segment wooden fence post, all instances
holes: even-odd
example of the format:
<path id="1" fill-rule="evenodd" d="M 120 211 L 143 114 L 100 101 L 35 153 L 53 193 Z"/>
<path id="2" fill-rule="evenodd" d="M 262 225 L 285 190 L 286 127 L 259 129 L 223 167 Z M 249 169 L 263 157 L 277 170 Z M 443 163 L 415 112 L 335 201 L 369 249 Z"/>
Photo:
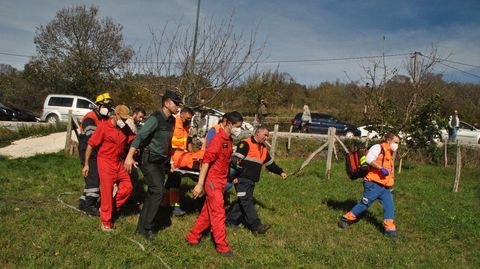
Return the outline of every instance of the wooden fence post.
<path id="1" fill-rule="evenodd" d="M 325 173 L 326 179 L 330 179 L 331 173 L 332 159 L 335 135 L 335 133 L 336 129 L 333 127 L 329 127 L 328 130 L 328 149 L 326 167 L 326 171 Z"/>
<path id="2" fill-rule="evenodd" d="M 448 165 L 448 142 L 446 141 L 444 141 L 444 167 L 447 167 Z"/>
<path id="3" fill-rule="evenodd" d="M 291 139 L 293 127 L 293 125 L 291 125 L 289 129 L 288 139 L 287 146 L 287 154 L 289 154 L 291 147 Z"/>
<path id="4" fill-rule="evenodd" d="M 401 174 L 402 168 L 403 159 L 401 156 L 400 159 L 398 169 L 398 174 Z"/>
<path id="5" fill-rule="evenodd" d="M 275 154 L 277 145 L 277 141 L 278 131 L 279 126 L 280 125 L 276 124 L 274 126 L 274 132 L 272 141 L 272 145 L 270 154 L 273 160 L 274 158 L 275 160 Z"/>
<path id="6" fill-rule="evenodd" d="M 67 125 L 67 130 L 66 137 L 65 146 L 64 150 L 66 154 L 69 154 L 70 152 L 71 144 L 71 140 L 72 134 L 71 136 L 72 130 L 72 110 L 69 110 L 68 114 Z"/>
<path id="7" fill-rule="evenodd" d="M 458 192 L 459 183 L 460 179 L 461 171 L 461 149 L 457 139 L 457 152 L 456 165 L 454 183 L 453 188 L 453 192 Z"/>

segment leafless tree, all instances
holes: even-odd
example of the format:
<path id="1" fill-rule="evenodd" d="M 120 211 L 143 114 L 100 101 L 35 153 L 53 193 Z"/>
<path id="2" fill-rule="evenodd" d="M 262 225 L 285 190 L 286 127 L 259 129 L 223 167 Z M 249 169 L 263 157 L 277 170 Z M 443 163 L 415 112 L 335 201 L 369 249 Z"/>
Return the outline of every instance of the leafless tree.
<path id="1" fill-rule="evenodd" d="M 413 93 L 410 94 L 408 106 L 406 108 L 404 118 L 403 125 L 406 125 L 417 108 L 419 103 L 423 100 L 425 93 L 429 91 L 432 86 L 433 81 L 431 78 L 434 71 L 435 66 L 444 60 L 438 57 L 438 49 L 436 46 L 432 45 L 431 49 L 425 55 L 419 52 L 415 52 L 411 55 L 410 60 L 406 63 L 405 68 L 412 81 Z M 447 58 L 451 55 L 449 54 Z"/>
<path id="2" fill-rule="evenodd" d="M 157 86 L 175 88 L 184 95 L 190 106 L 196 106 L 203 97 L 208 105 L 222 89 L 230 86 L 258 63 L 265 46 L 265 42 L 258 44 L 257 39 L 258 26 L 247 35 L 242 32 L 237 32 L 233 23 L 234 12 L 232 14 L 218 23 L 212 18 L 204 21 L 199 27 L 195 53 L 193 49 L 194 35 L 191 28 L 181 23 L 171 23 L 158 30 L 150 29 L 151 37 L 150 44 L 142 55 L 143 60 L 137 60 L 136 72 L 147 74 L 161 78 L 174 78 L 168 80 L 162 79 Z"/>

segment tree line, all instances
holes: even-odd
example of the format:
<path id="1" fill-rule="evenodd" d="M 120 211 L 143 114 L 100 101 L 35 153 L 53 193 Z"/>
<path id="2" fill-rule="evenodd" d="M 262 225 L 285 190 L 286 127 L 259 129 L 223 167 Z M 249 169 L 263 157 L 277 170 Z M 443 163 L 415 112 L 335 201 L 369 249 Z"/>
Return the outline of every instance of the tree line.
<path id="1" fill-rule="evenodd" d="M 212 19 L 203 22 L 195 42 L 192 28 L 185 24 L 165 25 L 158 29 L 150 28 L 151 40 L 143 49 L 135 49 L 123 42 L 122 27 L 111 18 L 101 18 L 97 6 L 81 6 L 60 9 L 48 24 L 38 26 L 34 39 L 36 53 L 21 71 L 8 65 L 0 64 L 0 101 L 33 111 L 40 112 L 45 96 L 52 93 L 79 95 L 94 99 L 96 95 L 106 91 L 110 92 L 117 103 L 123 103 L 132 107 L 141 106 L 151 112 L 159 107 L 161 96 L 166 89 L 173 89 L 185 96 L 187 105 L 194 107 L 204 100 L 208 106 L 228 110 L 237 110 L 247 115 L 255 115 L 261 99 L 267 100 L 270 115 L 293 117 L 306 103 L 312 111 L 332 114 L 343 120 L 359 125 L 372 124 L 382 129 L 387 126 L 395 131 L 403 130 L 427 139 L 414 143 L 427 145 L 431 136 L 445 126 L 445 120 L 454 108 L 459 110 L 461 119 L 478 126 L 480 117 L 480 84 L 447 82 L 433 69 L 441 60 L 434 47 L 425 55 L 415 52 L 406 67 L 407 74 L 400 74 L 397 67 L 388 67 L 383 60 L 374 61 L 364 66 L 365 80 L 346 83 L 326 81 L 317 85 L 308 87 L 297 82 L 290 74 L 274 70 L 258 70 L 258 62 L 262 60 L 265 41 L 261 42 L 256 39 L 257 28 L 248 33 L 238 32 L 232 20 L 234 14 L 219 22 Z M 430 130 L 425 125 L 436 127 Z"/>

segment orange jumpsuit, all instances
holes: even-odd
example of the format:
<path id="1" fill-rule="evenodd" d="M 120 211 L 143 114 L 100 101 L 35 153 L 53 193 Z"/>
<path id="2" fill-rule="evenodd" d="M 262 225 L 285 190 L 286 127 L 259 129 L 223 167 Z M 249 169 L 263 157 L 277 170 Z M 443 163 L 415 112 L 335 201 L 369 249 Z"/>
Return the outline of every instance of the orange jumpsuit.
<path id="1" fill-rule="evenodd" d="M 100 124 L 87 143 L 94 148 L 98 148 L 97 160 L 97 164 L 100 181 L 100 194 L 101 198 L 100 209 L 100 216 L 103 226 L 112 227 L 112 214 L 113 210 L 118 210 L 127 200 L 132 190 L 132 185 L 128 174 L 125 169 L 121 158 L 124 154 L 125 147 L 127 142 L 131 142 L 135 136 L 126 136 L 120 129 L 113 125 L 112 121 L 108 120 Z M 112 196 L 114 183 L 118 185 L 118 190 L 113 200 Z"/>

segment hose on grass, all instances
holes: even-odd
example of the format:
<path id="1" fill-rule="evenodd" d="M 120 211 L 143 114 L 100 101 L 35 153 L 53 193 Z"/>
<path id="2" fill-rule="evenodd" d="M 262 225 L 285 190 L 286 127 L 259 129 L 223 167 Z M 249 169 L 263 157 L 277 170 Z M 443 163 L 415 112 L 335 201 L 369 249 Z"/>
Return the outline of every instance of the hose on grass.
<path id="1" fill-rule="evenodd" d="M 121 234 L 119 235 L 138 246 L 142 251 L 151 255 L 157 258 L 165 267 L 166 268 L 170 269 L 170 268 L 166 262 L 157 254 L 147 250 L 144 245 L 137 241 L 131 238 Z M 61 203 L 63 205 L 80 213 L 85 213 L 74 206 L 73 206 L 63 201 L 61 197 L 64 195 L 71 195 L 74 193 L 70 192 L 62 192 L 64 193 L 60 193 L 57 197 L 57 201 Z"/>

